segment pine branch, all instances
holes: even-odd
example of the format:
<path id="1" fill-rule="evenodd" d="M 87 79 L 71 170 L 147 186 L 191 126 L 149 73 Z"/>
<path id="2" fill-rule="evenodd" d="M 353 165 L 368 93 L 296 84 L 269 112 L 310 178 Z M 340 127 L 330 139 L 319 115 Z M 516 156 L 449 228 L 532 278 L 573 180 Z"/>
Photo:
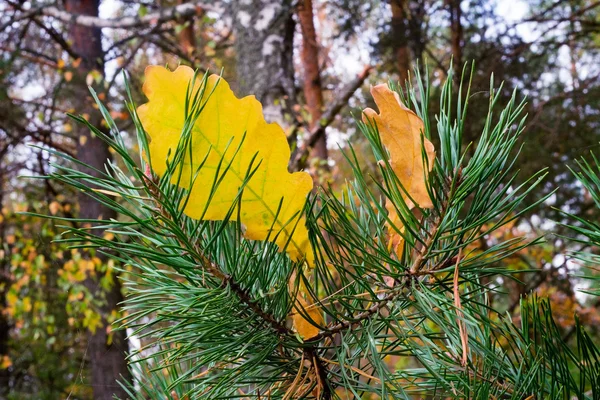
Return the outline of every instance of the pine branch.
<path id="1" fill-rule="evenodd" d="M 195 255 L 199 262 L 199 266 L 210 273 L 220 281 L 223 288 L 228 286 L 237 297 L 244 304 L 279 334 L 287 334 L 293 337 L 294 333 L 272 315 L 263 310 L 259 304 L 251 298 L 247 290 L 243 288 L 231 275 L 225 273 L 203 253 L 201 249 L 194 245 Z M 147 187 L 155 202 L 157 209 L 157 213 L 167 220 L 174 222 L 170 214 L 163 207 L 161 201 L 163 197 L 158 187 L 158 182 L 153 178 L 148 176 L 151 172 L 147 171 L 145 180 Z M 187 243 L 183 243 L 180 238 L 176 238 L 184 249 L 190 247 Z"/>
<path id="2" fill-rule="evenodd" d="M 291 330 L 283 323 L 275 318 L 275 316 L 265 311 L 257 301 L 253 300 L 248 291 L 241 286 L 232 276 L 226 273 L 208 258 L 204 253 L 197 245 L 193 245 L 195 258 L 199 261 L 199 266 L 204 270 L 208 272 L 221 281 L 221 287 L 228 287 L 234 293 L 241 303 L 245 304 L 250 310 L 281 336 L 286 335 L 291 338 L 297 338 L 296 333 Z M 320 400 L 331 400 L 332 396 L 329 380 L 327 374 L 327 369 L 321 359 L 315 346 L 309 344 L 303 351 L 316 374 L 318 387 L 321 392 Z M 163 206 L 160 200 L 164 197 L 158 187 L 158 181 L 147 175 L 154 175 L 147 169 L 144 180 L 157 208 L 157 213 L 169 221 L 174 222 L 171 216 Z M 177 236 L 177 239 L 182 247 L 189 248 L 188 244 L 183 242 Z"/>
<path id="3" fill-rule="evenodd" d="M 379 312 L 387 306 L 388 302 L 394 301 L 410 284 L 412 280 L 423 274 L 422 268 L 426 260 L 426 256 L 437 238 L 437 233 L 440 226 L 443 221 L 453 196 L 460 184 L 462 169 L 457 171 L 456 183 L 444 197 L 440 212 L 436 216 L 432 224 L 431 230 L 425 242 L 425 245 L 421 248 L 411 266 L 406 272 L 404 279 L 398 283 L 384 296 L 377 299 L 372 300 L 377 302 L 368 309 L 360 313 L 353 317 L 327 328 L 316 336 L 310 341 L 319 341 L 323 339 L 332 337 L 352 327 L 352 325 L 361 323 Z M 446 267 L 450 263 L 456 263 L 461 260 L 456 257 L 444 260 L 440 263 L 429 268 L 425 273 L 425 275 Z"/>

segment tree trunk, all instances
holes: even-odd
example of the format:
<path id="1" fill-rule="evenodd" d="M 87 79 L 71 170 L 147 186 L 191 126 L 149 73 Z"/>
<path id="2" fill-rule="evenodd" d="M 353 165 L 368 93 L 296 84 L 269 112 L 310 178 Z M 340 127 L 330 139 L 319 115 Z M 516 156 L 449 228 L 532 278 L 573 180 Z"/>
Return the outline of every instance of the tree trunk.
<path id="1" fill-rule="evenodd" d="M 392 26 L 393 44 L 395 58 L 400 82 L 403 86 L 409 78 L 410 64 L 410 54 L 408 32 L 408 24 L 406 12 L 406 0 L 391 0 L 392 21 L 391 22 Z"/>
<path id="2" fill-rule="evenodd" d="M 413 63 L 418 63 L 419 70 L 423 77 L 426 73 L 425 63 L 423 61 L 423 56 L 427 42 L 427 31 L 425 27 L 427 16 L 427 0 L 411 0 L 407 3 L 408 5 L 407 10 L 408 14 L 405 18 L 407 26 L 407 36 L 408 46 L 411 50 Z M 414 65 L 410 67 L 412 68 L 418 65 Z"/>
<path id="3" fill-rule="evenodd" d="M 187 55 L 191 55 L 195 52 L 196 46 L 196 42 L 194 30 L 194 16 L 193 16 L 187 20 L 189 21 L 181 21 L 181 23 L 187 24 L 179 33 L 179 41 L 182 49 Z M 187 2 L 187 0 L 178 0 L 178 4 L 183 4 Z"/>
<path id="4" fill-rule="evenodd" d="M 319 47 L 314 25 L 313 5 L 311 0 L 301 0 L 297 10 L 298 18 L 302 34 L 302 50 L 301 57 L 304 70 L 304 81 L 303 86 L 306 103 L 310 116 L 309 127 L 311 132 L 319 124 L 323 111 L 323 97 L 319 63 Z M 326 139 L 326 135 L 321 135 L 313 147 L 313 155 L 322 160 L 327 160 L 328 154 Z"/>
<path id="5" fill-rule="evenodd" d="M 0 309 L 5 310 L 7 306 L 6 295 L 11 283 L 9 279 L 11 263 L 10 262 L 10 253 L 6 255 L 3 251 L 0 255 Z M 9 353 L 10 325 L 7 316 L 1 311 L 0 312 L 0 364 L 2 364 L 4 357 L 8 357 Z M 7 395 L 9 391 L 10 373 L 9 369 L 0 367 L 0 399 L 2 399 Z M 4 196 L 5 192 L 4 179 L 4 171 L 0 171 L 0 211 L 4 206 Z M 4 218 L 0 218 L 0 242 L 4 244 L 6 239 L 5 230 L 5 225 Z M 4 155 L 0 155 L 0 162 L 4 163 Z"/>
<path id="6" fill-rule="evenodd" d="M 11 283 L 8 278 L 10 271 L 10 264 L 8 256 L 4 255 L 0 260 L 0 288 L 0 309 L 5 310 L 7 306 L 6 299 L 6 295 Z M 0 366 L 3 362 L 4 358 L 9 356 L 10 325 L 7 317 L 4 313 L 0 312 Z M 10 392 L 10 373 L 9 369 L 0 367 L 0 399 L 3 399 Z M 0 239 L 4 239 L 4 234 L 0 238 Z"/>
<path id="7" fill-rule="evenodd" d="M 88 334 L 88 348 L 87 353 L 90 360 L 91 380 L 95 400 L 109 400 L 116 396 L 123 399 L 127 396 L 116 380 L 132 380 L 125 358 L 128 347 L 124 331 L 111 332 L 112 339 L 109 338 L 107 316 L 118 307 L 118 303 L 123 300 L 120 283 L 115 276 L 113 287 L 108 290 L 102 289 L 96 276 L 89 276 L 86 281 L 86 285 L 94 297 L 102 304 L 97 311 L 102 315 L 103 326 Z M 100 29 L 72 25 L 69 32 L 73 50 L 77 53 L 81 60 L 71 83 L 73 101 L 78 102 L 77 111 L 89 115 L 90 123 L 100 127 L 100 112 L 93 108 L 93 101 L 86 86 L 86 77 L 91 71 L 95 71 L 102 76 L 104 72 L 104 63 Z M 104 163 L 111 157 L 107 145 L 97 138 L 92 136 L 88 129 L 78 126 L 74 130 L 78 140 L 77 157 L 84 163 L 102 171 Z M 108 219 L 117 217 L 114 212 L 86 195 L 79 196 L 80 219 Z M 65 7 L 70 13 L 98 16 L 98 0 L 65 0 Z M 85 171 L 95 175 L 92 169 Z M 100 236 L 103 232 L 94 232 Z M 96 91 L 103 89 L 97 86 Z"/>
<path id="8" fill-rule="evenodd" d="M 461 0 L 447 0 L 447 4 L 449 9 L 450 17 L 451 40 L 451 44 L 455 74 L 455 79 L 460 79 L 460 75 L 462 70 L 462 52 L 463 32 L 461 19 L 462 17 Z"/>
<path id="9" fill-rule="evenodd" d="M 263 105 L 264 113 L 267 121 L 287 125 L 284 116 L 284 107 L 290 105 L 290 100 L 295 98 L 293 55 L 293 38 L 294 30 L 292 0 L 246 0 L 233 2 L 233 11 L 236 55 L 237 57 L 238 95 L 244 95 L 253 94 Z"/>

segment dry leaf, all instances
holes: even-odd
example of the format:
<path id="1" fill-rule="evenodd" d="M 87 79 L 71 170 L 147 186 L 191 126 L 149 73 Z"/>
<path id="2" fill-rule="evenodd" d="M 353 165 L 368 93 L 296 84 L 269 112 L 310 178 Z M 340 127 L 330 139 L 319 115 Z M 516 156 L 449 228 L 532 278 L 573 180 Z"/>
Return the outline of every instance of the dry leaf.
<path id="1" fill-rule="evenodd" d="M 311 264 L 314 257 L 308 238 L 308 233 L 302 213 L 307 197 L 313 186 L 311 177 L 305 172 L 290 173 L 287 168 L 290 157 L 290 151 L 284 131 L 279 125 L 264 121 L 261 104 L 252 95 L 239 99 L 234 95 L 227 82 L 214 74 L 208 78 L 207 87 L 202 99 L 205 105 L 192 130 L 191 137 L 191 161 L 188 155 L 183 167 L 183 178 L 178 185 L 187 188 L 191 185 L 191 176 L 206 157 L 205 165 L 199 172 L 191 191 L 190 198 L 184 212 L 192 218 L 210 220 L 223 220 L 234 202 L 251 165 L 256 171 L 244 189 L 241 205 L 240 221 L 245 227 L 245 237 L 254 240 L 273 240 L 282 248 L 288 243 L 287 252 L 293 260 L 305 259 Z M 172 72 L 162 66 L 148 66 L 145 73 L 146 79 L 142 89 L 150 101 L 138 108 L 138 114 L 150 138 L 150 156 L 154 172 L 161 176 L 166 172 L 168 154 L 174 155 L 184 126 L 186 90 L 194 76 L 194 70 L 182 65 Z M 211 200 L 209 189 L 215 180 L 215 173 L 220 163 L 222 175 L 224 166 L 231 164 Z M 201 79 L 196 79 L 194 93 L 201 88 Z"/>
<path id="2" fill-rule="evenodd" d="M 426 188 L 426 177 L 421 148 L 423 130 L 424 128 L 422 120 L 412 111 L 402 104 L 397 93 L 391 90 L 384 83 L 371 88 L 371 93 L 379 109 L 379 114 L 369 108 L 364 110 L 363 120 L 366 122 L 375 121 L 383 144 L 389 152 L 391 157 L 390 164 L 393 170 L 412 199 L 422 208 L 431 208 L 433 205 Z M 429 164 L 427 168 L 427 172 L 431 171 L 434 162 L 435 152 L 433 145 L 427 138 L 423 138 L 424 145 Z M 414 208 L 414 203 L 405 195 L 405 199 L 409 208 Z"/>
<path id="3" fill-rule="evenodd" d="M 324 324 L 323 313 L 320 307 L 311 305 L 299 292 L 296 304 L 297 309 L 293 315 L 293 324 L 294 328 L 303 339 L 309 339 L 315 336 L 319 333 L 320 329 L 309 321 L 309 319 L 313 321 L 318 325 L 323 326 Z M 310 319 L 305 318 L 302 313 L 306 314 Z M 301 309 L 304 309 L 301 314 Z"/>
<path id="4" fill-rule="evenodd" d="M 288 284 L 290 292 L 293 293 L 297 292 L 295 304 L 291 313 L 292 317 L 293 326 L 296 332 L 304 339 L 309 339 L 319 334 L 320 328 L 314 325 L 309 320 L 309 319 L 320 326 L 324 326 L 324 322 L 323 313 L 320 307 L 314 304 L 316 302 L 305 286 L 303 280 L 298 283 L 299 287 L 296 289 L 297 274 L 294 272 L 291 276 Z M 308 318 L 304 318 L 306 314 Z"/>
<path id="5" fill-rule="evenodd" d="M 57 214 L 61 207 L 59 202 L 57 201 L 52 201 L 49 205 L 49 210 L 52 215 L 56 215 Z"/>
<path id="6" fill-rule="evenodd" d="M 374 121 L 377 126 L 382 142 L 390 154 L 390 164 L 394 172 L 408 194 L 402 194 L 410 210 L 417 204 L 420 208 L 431 208 L 433 205 L 426 186 L 426 175 L 433 167 L 435 155 L 433 144 L 426 138 L 422 137 L 424 128 L 423 121 L 412 111 L 402 104 L 397 93 L 389 89 L 387 85 L 381 84 L 371 88 L 371 93 L 379 110 L 379 114 L 370 108 L 364 109 L 363 120 L 366 124 Z M 404 240 L 398 232 L 390 228 L 390 245 L 401 258 Z M 404 230 L 403 225 L 391 201 L 387 199 L 386 205 L 391 223 L 402 232 Z M 428 163 L 426 170 L 422 156 L 422 142 L 425 149 Z"/>

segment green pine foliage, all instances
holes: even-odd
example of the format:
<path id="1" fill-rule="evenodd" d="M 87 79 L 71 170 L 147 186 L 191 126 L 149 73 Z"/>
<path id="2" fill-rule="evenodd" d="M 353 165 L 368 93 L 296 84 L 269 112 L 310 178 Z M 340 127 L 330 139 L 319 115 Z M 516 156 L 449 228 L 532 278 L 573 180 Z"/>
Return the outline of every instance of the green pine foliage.
<path id="1" fill-rule="evenodd" d="M 133 155 L 106 109 L 97 101 L 110 129 L 109 135 L 88 124 L 88 128 L 109 144 L 119 159 L 107 164 L 99 179 L 77 169 L 78 160 L 54 151 L 75 166 L 56 163 L 49 178 L 70 185 L 117 211 L 121 218 L 108 221 L 79 221 L 77 229 L 69 225 L 62 241 L 74 247 L 93 248 L 117 260 L 123 267 L 127 298 L 123 307 L 126 315 L 118 324 L 142 341 L 143 346 L 129 354 L 136 385 L 127 388 L 132 399 L 300 399 L 408 399 L 412 398 L 541 399 L 600 399 L 600 351 L 582 326 L 576 325 L 577 347 L 572 348 L 562 340 L 547 301 L 533 297 L 522 302 L 520 322 L 491 308 L 487 297 L 494 289 L 494 279 L 511 279 L 511 272 L 496 262 L 540 241 L 517 238 L 495 243 L 484 250 L 478 250 L 475 243 L 541 203 L 524 204 L 523 200 L 544 179 L 542 171 L 515 184 L 517 173 L 513 168 L 525 122 L 522 112 L 525 104 L 515 92 L 504 106 L 492 78 L 486 122 L 477 144 L 463 141 L 470 95 L 468 81 L 454 89 L 451 71 L 439 97 L 439 115 L 429 121 L 430 92 L 428 79 L 417 76 L 418 86 L 406 89 L 392 86 L 425 122 L 425 136 L 438 144 L 436 162 L 427 182 L 434 208 L 410 211 L 402 195 L 405 190 L 385 160 L 389 158 L 374 124 L 357 123 L 380 163 L 378 175 L 366 175 L 350 143 L 343 151 L 353 172 L 341 195 L 325 187 L 309 198 L 305 213 L 317 259 L 312 270 L 291 260 L 272 243 L 246 240 L 235 217 L 243 205 L 238 198 L 224 221 L 191 220 L 182 212 L 190 192 L 170 183 L 189 149 L 191 126 L 202 109 L 197 96 L 190 94 L 184 131 L 168 172 L 159 178 L 147 162 L 148 142 L 130 96 L 127 105 L 133 119 L 139 152 Z M 317 336 L 304 341 L 292 329 L 290 318 L 297 288 L 287 284 L 293 274 L 316 299 L 327 320 Z M 392 227 L 406 239 L 401 258 L 387 244 L 386 198 L 391 200 L 405 228 Z M 598 172 L 586 166 L 581 178 L 600 207 L 600 182 Z M 600 241 L 598 224 L 580 220 L 579 232 Z M 228 172 L 224 162 L 214 182 L 206 182 L 206 191 L 219 191 L 219 177 Z M 114 239 L 94 235 L 94 226 L 115 234 Z M 82 117 L 72 117 L 81 124 L 88 123 Z"/>

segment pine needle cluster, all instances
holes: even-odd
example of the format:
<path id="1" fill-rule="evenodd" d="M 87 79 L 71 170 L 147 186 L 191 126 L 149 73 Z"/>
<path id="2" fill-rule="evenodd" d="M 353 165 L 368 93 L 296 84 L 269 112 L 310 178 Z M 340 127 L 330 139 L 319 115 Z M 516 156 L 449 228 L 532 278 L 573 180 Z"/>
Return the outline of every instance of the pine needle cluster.
<path id="1" fill-rule="evenodd" d="M 541 241 L 516 238 L 496 242 L 483 249 L 476 245 L 484 238 L 540 204 L 524 204 L 524 199 L 544 178 L 543 170 L 517 186 L 515 165 L 525 124 L 524 103 L 515 92 L 504 106 L 492 78 L 486 124 L 477 143 L 464 143 L 463 135 L 470 95 L 468 81 L 455 89 L 451 72 L 440 93 L 440 113 L 431 120 L 429 80 L 417 75 L 417 85 L 406 89 L 391 85 L 424 122 L 424 137 L 436 143 L 437 156 L 426 183 L 434 207 L 414 210 L 407 205 L 406 190 L 392 170 L 376 124 L 357 122 L 379 163 L 379 173 L 368 176 L 350 144 L 342 148 L 353 173 L 341 194 L 324 187 L 309 197 L 304 213 L 315 255 L 314 267 L 293 261 L 272 242 L 246 240 L 238 217 L 244 205 L 239 195 L 223 221 L 193 220 L 183 213 L 190 191 L 172 183 L 190 150 L 190 131 L 202 108 L 197 97 L 190 95 L 184 130 L 168 171 L 162 177 L 154 174 L 148 155 L 148 140 L 130 95 L 127 105 L 134 123 L 138 151 L 135 155 L 100 100 L 98 105 L 110 129 L 108 134 L 90 125 L 81 117 L 72 117 L 110 145 L 116 157 L 95 177 L 80 170 L 78 160 L 56 151 L 52 155 L 71 161 L 54 164 L 49 178 L 70 185 L 118 212 L 118 220 L 78 221 L 77 228 L 68 227 L 63 241 L 75 247 L 94 248 L 119 262 L 127 292 L 124 318 L 117 323 L 144 344 L 129 355 L 136 382 L 127 388 L 132 399 L 367 399 L 454 398 L 501 399 L 600 399 L 600 351 L 580 323 L 576 325 L 577 348 L 572 348 L 562 340 L 547 301 L 532 296 L 522 301 L 520 323 L 490 307 L 489 296 L 497 278 L 511 279 L 512 272 L 497 262 Z M 600 208 L 600 172 L 585 164 L 580 175 Z M 320 332 L 307 340 L 295 332 L 289 318 L 298 312 Z M 578 232 L 599 244 L 599 225 L 579 218 Z M 295 299 L 300 286 L 313 296 L 316 302 L 297 309 Z M 391 250 L 387 238 L 391 229 L 404 239 L 403 252 Z M 219 190 L 219 176 L 228 172 L 225 162 L 205 188 L 212 194 Z M 386 198 L 392 203 L 402 224 L 396 227 L 386 211 Z M 325 315 L 323 324 L 311 317 L 315 307 Z M 95 234 L 99 229 L 113 234 L 115 238 Z M 582 256 L 596 264 L 597 256 Z"/>

